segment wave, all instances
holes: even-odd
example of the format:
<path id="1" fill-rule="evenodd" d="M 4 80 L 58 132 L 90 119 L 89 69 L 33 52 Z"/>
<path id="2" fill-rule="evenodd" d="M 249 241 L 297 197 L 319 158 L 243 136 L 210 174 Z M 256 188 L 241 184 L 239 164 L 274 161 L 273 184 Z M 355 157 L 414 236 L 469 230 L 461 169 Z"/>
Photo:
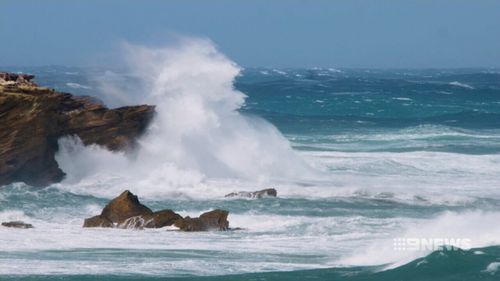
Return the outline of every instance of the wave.
<path id="1" fill-rule="evenodd" d="M 186 274 L 178 276 L 174 279 L 168 278 L 172 280 L 195 281 L 248 281 L 255 280 L 278 281 L 286 280 L 290 281 L 315 280 L 377 281 L 393 280 L 426 281 L 430 280 L 437 281 L 474 280 L 497 281 L 500 277 L 499 263 L 500 255 L 500 246 L 488 247 L 468 250 L 456 249 L 442 249 L 394 269 L 382 270 L 378 266 L 366 267 L 338 267 L 322 269 L 304 270 L 289 270 L 212 276 L 194 276 Z M 57 280 L 77 280 L 81 281 L 100 280 L 166 280 L 161 274 L 153 274 L 141 273 L 132 275 L 107 273 L 109 274 L 65 274 L 57 275 Z M 55 280 L 54 275 L 2 275 L 0 279 L 29 281 L 34 280 Z"/>
<path id="2" fill-rule="evenodd" d="M 392 232 L 391 237 L 380 239 L 371 244 L 364 249 L 359 249 L 353 252 L 352 256 L 346 256 L 339 261 L 340 264 L 353 265 L 363 265 L 386 264 L 385 269 L 396 268 L 422 256 L 431 252 L 432 248 L 424 248 L 412 250 L 395 250 L 395 238 L 424 239 L 431 240 L 429 239 L 467 240 L 468 248 L 487 247 L 494 245 L 500 245 L 500 227 L 493 225 L 500 217 L 500 213 L 496 212 L 470 211 L 465 212 L 445 212 L 431 219 L 422 219 L 414 221 L 407 221 L 403 222 L 403 227 L 397 231 Z"/>
<path id="3" fill-rule="evenodd" d="M 454 82 L 450 82 L 449 85 L 455 86 L 468 89 L 473 89 L 475 88 L 467 84 L 456 81 L 452 81 Z"/>
<path id="4" fill-rule="evenodd" d="M 335 267 L 345 270 L 352 268 L 373 268 L 372 273 L 399 267 L 407 261 L 426 255 L 426 251 L 408 252 L 395 251 L 393 247 L 393 237 L 416 237 L 431 238 L 438 237 L 471 238 L 471 246 L 478 247 L 500 244 L 500 230 L 496 223 L 500 217 L 499 212 L 469 211 L 477 207 L 488 209 L 484 203 L 463 204 L 455 209 L 460 211 L 446 212 L 447 206 L 418 206 L 393 202 L 389 193 L 372 198 L 363 195 L 314 201 L 301 198 L 271 198 L 260 200 L 233 200 L 221 198 L 201 201 L 172 198 L 168 200 L 150 197 L 140 200 L 155 210 L 168 206 L 183 215 L 193 216 L 211 208 L 223 208 L 231 211 L 230 219 L 232 226 L 245 228 L 240 231 L 198 233 L 194 235 L 162 229 L 149 229 L 141 231 L 134 231 L 119 229 L 81 229 L 82 219 L 97 214 L 108 200 L 91 196 L 78 195 L 55 188 L 39 189 L 12 185 L 0 190 L 6 202 L 0 205 L 0 220 L 23 220 L 34 225 L 35 229 L 25 230 L 0 228 L 1 241 L 6 241 L 0 251 L 0 274 L 32 274 L 78 275 L 87 273 L 89 268 L 97 276 L 122 275 L 172 276 L 193 275 L 213 275 L 273 271 L 281 271 Z M 498 206 L 498 201 L 494 201 L 493 207 Z M 21 210 L 18 206 L 30 206 Z"/>
<path id="5" fill-rule="evenodd" d="M 478 155 L 493 154 L 500 152 L 500 130 L 496 129 L 464 129 L 441 125 L 435 125 L 428 124 L 398 129 L 383 128 L 345 129 L 336 130 L 333 133 L 320 131 L 314 134 L 301 134 L 300 132 L 287 135 L 292 142 L 293 147 L 300 150 L 317 151 L 369 152 L 413 152 L 424 151 L 443 152 Z"/>
<path id="6" fill-rule="evenodd" d="M 67 175 L 64 187 L 78 189 L 78 185 L 102 187 L 107 182 L 108 197 L 114 195 L 126 185 L 142 195 L 182 193 L 186 189 L 198 187 L 204 193 L 204 181 L 213 178 L 228 178 L 248 180 L 258 183 L 266 182 L 272 179 L 291 179 L 315 174 L 292 150 L 289 143 L 273 125 L 258 117 L 244 115 L 238 112 L 245 102 L 245 95 L 233 88 L 233 81 L 241 70 L 236 64 L 217 51 L 212 42 L 200 39 L 183 39 L 177 46 L 161 49 L 154 49 L 128 45 L 125 50 L 135 78 L 141 87 L 133 93 L 116 85 L 105 90 L 118 89 L 129 103 L 146 103 L 156 105 L 157 115 L 145 136 L 141 140 L 139 150 L 132 154 L 112 153 L 95 146 L 83 147 L 77 139 L 68 138 L 60 140 L 60 150 L 56 159 Z"/>
<path id="7" fill-rule="evenodd" d="M 285 129 L 287 134 L 294 133 L 300 133 L 304 135 L 316 132 L 336 132 L 340 130 L 355 131 L 361 129 L 404 129 L 404 128 L 430 125 L 441 126 L 445 126 L 453 128 L 470 130 L 499 129 L 498 122 L 500 117 L 500 113 L 477 110 L 472 110 L 428 116 L 390 116 L 378 115 L 365 112 L 362 114 L 334 115 L 316 114 L 312 112 L 277 112 L 268 109 L 264 110 L 252 109 L 248 112 L 262 116 Z M 324 105 L 328 106 L 331 103 L 326 100 L 321 105 L 316 107 L 322 109 Z"/>
<path id="8" fill-rule="evenodd" d="M 282 272 L 255 273 L 239 275 L 185 278 L 184 280 L 216 281 L 223 280 L 265 280 L 269 281 L 288 280 L 326 280 L 371 281 L 394 280 L 425 281 L 429 280 L 440 281 L 465 280 L 496 280 L 500 277 L 499 264 L 497 261 L 500 257 L 500 246 L 482 248 L 467 250 L 463 250 L 458 248 L 452 249 L 440 249 L 422 258 L 420 258 L 396 268 L 388 270 L 382 270 L 378 267 L 339 267 L 326 269 L 304 270 L 300 271 Z"/>
<path id="9" fill-rule="evenodd" d="M 92 87 L 72 82 L 68 82 L 67 84 L 66 82 L 66 86 L 67 86 L 74 89 L 92 89 Z"/>

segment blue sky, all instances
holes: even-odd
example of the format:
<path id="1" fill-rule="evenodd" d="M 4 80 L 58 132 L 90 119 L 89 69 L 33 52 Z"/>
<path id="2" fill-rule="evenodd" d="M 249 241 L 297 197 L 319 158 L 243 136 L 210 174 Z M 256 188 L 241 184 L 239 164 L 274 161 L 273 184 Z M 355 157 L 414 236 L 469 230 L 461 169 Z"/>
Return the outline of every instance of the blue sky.
<path id="1" fill-rule="evenodd" d="M 100 1 L 94 0 L 45 0 L 0 0 L 0 65 L 24 65 L 111 66 L 118 63 L 117 50 L 120 43 L 127 42 L 155 46 L 160 46 L 182 35 L 207 37 L 213 40 L 225 54 L 242 66 L 295 67 L 376 67 L 381 68 L 500 67 L 500 1 L 496 0 L 363 0 L 261 0 L 245 1 L 241 0 L 159 1 L 147 0 L 139 1 L 117 0 Z"/>

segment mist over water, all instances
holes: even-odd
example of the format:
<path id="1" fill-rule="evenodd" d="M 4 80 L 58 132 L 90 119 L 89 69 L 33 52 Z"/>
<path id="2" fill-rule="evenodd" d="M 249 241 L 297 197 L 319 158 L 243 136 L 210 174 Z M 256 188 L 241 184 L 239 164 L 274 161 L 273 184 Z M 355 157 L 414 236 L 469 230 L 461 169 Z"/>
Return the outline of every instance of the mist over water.
<path id="1" fill-rule="evenodd" d="M 273 125 L 257 116 L 242 114 L 239 110 L 244 104 L 246 95 L 234 88 L 233 81 L 242 69 L 219 52 L 211 41 L 200 39 L 183 39 L 176 46 L 159 49 L 128 45 L 124 48 L 132 79 L 119 82 L 133 84 L 129 87 L 122 85 L 112 85 L 113 81 L 101 81 L 105 101 L 111 96 L 123 104 L 155 104 L 157 114 L 145 136 L 140 139 L 138 150 L 130 154 L 112 153 L 96 147 L 82 147 L 77 139 L 69 138 L 60 140 L 61 149 L 56 158 L 67 175 L 64 183 L 91 188 L 109 181 L 111 186 L 105 190 L 114 195 L 126 186 L 135 190 L 141 195 L 154 195 L 184 192 L 196 196 L 195 192 L 203 192 L 202 197 L 219 195 L 225 191 L 210 190 L 211 195 L 199 189 L 206 186 L 206 180 L 214 179 L 251 181 L 257 186 L 265 186 L 273 180 L 302 180 L 310 177 L 315 173 L 291 148 L 289 143 Z"/>

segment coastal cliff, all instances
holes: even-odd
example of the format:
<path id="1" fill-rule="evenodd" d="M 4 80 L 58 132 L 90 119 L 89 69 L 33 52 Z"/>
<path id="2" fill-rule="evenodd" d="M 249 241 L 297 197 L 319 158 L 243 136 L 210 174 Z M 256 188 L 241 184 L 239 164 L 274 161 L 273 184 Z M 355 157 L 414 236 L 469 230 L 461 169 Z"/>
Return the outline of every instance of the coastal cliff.
<path id="1" fill-rule="evenodd" d="M 82 141 L 84 145 L 97 144 L 113 151 L 126 150 L 133 147 L 137 138 L 145 131 L 154 114 L 154 107 L 148 105 L 130 106 L 110 109 L 101 104 L 90 97 L 74 96 L 68 93 L 61 93 L 49 88 L 41 87 L 32 81 L 33 75 L 6 73 L 0 73 L 0 186 L 15 182 L 22 182 L 35 186 L 45 186 L 62 180 L 65 174 L 59 167 L 54 157 L 58 149 L 58 138 L 65 136 L 78 136 Z"/>

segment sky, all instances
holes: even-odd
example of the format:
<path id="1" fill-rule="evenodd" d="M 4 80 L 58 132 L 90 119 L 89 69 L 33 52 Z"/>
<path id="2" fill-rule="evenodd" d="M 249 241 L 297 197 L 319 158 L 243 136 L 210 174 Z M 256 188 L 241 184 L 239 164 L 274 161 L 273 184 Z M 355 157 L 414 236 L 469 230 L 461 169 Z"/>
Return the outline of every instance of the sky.
<path id="1" fill-rule="evenodd" d="M 0 0 L 0 66 L 28 66 L 51 65 L 82 66 L 112 66 L 119 63 L 118 50 L 124 42 L 155 47 L 165 45 L 182 36 L 206 37 L 214 41 L 220 50 L 240 65 L 246 67 L 341 67 L 364 68 L 441 68 L 500 67 L 500 1 L 496 0 L 269 0 L 201 0 L 197 1 L 181 0 L 163 1 L 143 0 L 139 1 L 123 0 Z"/>

